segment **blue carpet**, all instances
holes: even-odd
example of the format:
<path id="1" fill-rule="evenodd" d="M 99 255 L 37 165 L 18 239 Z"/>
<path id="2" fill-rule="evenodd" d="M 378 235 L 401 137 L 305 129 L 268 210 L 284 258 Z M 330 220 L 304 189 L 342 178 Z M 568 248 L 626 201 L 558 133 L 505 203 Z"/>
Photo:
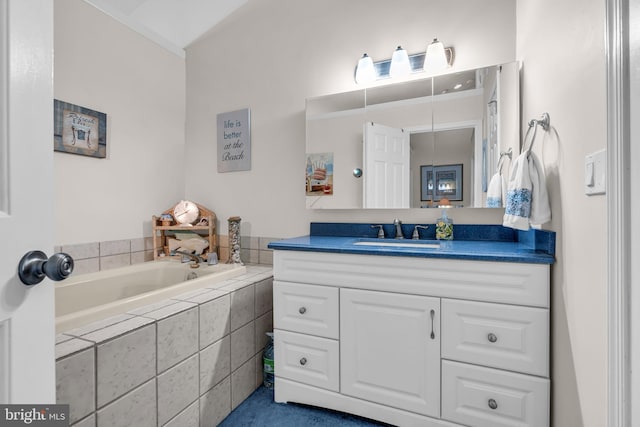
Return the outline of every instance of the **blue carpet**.
<path id="1" fill-rule="evenodd" d="M 352 427 L 371 427 L 388 426 L 385 424 L 336 411 L 292 403 L 282 404 L 273 402 L 273 390 L 261 386 L 231 413 L 219 426 L 224 427 L 310 427 L 329 426 Z"/>

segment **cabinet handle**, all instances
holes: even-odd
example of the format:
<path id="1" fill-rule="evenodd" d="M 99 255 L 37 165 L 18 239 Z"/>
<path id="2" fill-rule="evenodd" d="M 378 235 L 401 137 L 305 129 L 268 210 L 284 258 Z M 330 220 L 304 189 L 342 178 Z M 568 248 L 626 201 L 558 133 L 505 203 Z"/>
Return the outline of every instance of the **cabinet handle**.
<path id="1" fill-rule="evenodd" d="M 431 332 L 430 337 L 431 339 L 435 339 L 434 324 L 435 310 L 432 309 L 430 312 L 431 324 Z"/>
<path id="2" fill-rule="evenodd" d="M 304 307 L 300 307 L 298 311 L 299 311 L 300 314 L 305 314 L 307 309 Z"/>
<path id="3" fill-rule="evenodd" d="M 496 401 L 497 400 L 491 399 L 488 400 L 488 405 L 490 409 L 494 410 L 498 408 L 498 405 Z"/>
<path id="4" fill-rule="evenodd" d="M 302 366 L 306 365 L 307 361 L 307 359 L 303 357 L 304 358 L 299 359 L 301 360 L 299 361 L 300 365 L 304 365 Z"/>
<path id="5" fill-rule="evenodd" d="M 492 333 L 489 333 L 487 337 L 488 341 L 492 343 L 495 343 L 497 340 L 498 339 L 496 335 Z"/>

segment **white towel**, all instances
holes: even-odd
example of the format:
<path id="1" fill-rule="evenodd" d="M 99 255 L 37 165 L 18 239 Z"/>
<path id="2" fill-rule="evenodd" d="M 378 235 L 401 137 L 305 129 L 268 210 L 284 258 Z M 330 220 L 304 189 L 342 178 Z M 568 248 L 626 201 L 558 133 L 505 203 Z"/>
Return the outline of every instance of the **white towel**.
<path id="1" fill-rule="evenodd" d="M 534 152 L 525 152 L 519 156 L 513 164 L 506 197 L 506 207 L 503 222 L 503 226 L 526 231 L 531 227 L 538 228 L 551 219 L 551 211 L 544 173 L 540 162 Z"/>
<path id="2" fill-rule="evenodd" d="M 491 208 L 499 208 L 504 207 L 504 203 L 506 198 L 506 185 L 505 180 L 503 176 L 500 172 L 496 172 L 493 176 L 490 181 L 487 192 L 486 207 Z"/>

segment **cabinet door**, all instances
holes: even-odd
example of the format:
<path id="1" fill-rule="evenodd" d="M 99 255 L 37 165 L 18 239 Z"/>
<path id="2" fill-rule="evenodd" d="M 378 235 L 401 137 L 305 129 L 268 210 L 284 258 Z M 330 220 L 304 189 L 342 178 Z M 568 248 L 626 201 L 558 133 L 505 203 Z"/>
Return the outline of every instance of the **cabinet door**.
<path id="1" fill-rule="evenodd" d="M 341 393 L 374 402 L 431 416 L 440 417 L 440 300 L 436 298 L 380 292 L 340 289 L 340 333 Z"/>

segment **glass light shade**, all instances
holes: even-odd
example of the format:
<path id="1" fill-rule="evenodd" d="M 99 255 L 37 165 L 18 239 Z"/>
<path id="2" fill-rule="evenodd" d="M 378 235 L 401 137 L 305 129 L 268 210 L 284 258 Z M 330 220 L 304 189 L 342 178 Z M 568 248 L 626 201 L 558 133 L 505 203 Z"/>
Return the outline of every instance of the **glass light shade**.
<path id="1" fill-rule="evenodd" d="M 366 84 L 375 81 L 376 77 L 375 69 L 374 64 L 371 58 L 365 53 L 359 61 L 356 69 L 355 78 L 356 83 L 361 84 Z"/>
<path id="2" fill-rule="evenodd" d="M 409 75 L 411 71 L 410 61 L 407 52 L 401 46 L 397 46 L 399 47 L 394 51 L 391 61 L 389 73 L 390 77 L 395 78 L 400 78 L 405 77 Z"/>
<path id="3" fill-rule="evenodd" d="M 436 39 L 434 39 L 432 43 L 428 46 L 425 54 L 424 71 L 432 73 L 443 71 L 449 67 L 449 64 L 446 55 L 444 44 Z"/>

